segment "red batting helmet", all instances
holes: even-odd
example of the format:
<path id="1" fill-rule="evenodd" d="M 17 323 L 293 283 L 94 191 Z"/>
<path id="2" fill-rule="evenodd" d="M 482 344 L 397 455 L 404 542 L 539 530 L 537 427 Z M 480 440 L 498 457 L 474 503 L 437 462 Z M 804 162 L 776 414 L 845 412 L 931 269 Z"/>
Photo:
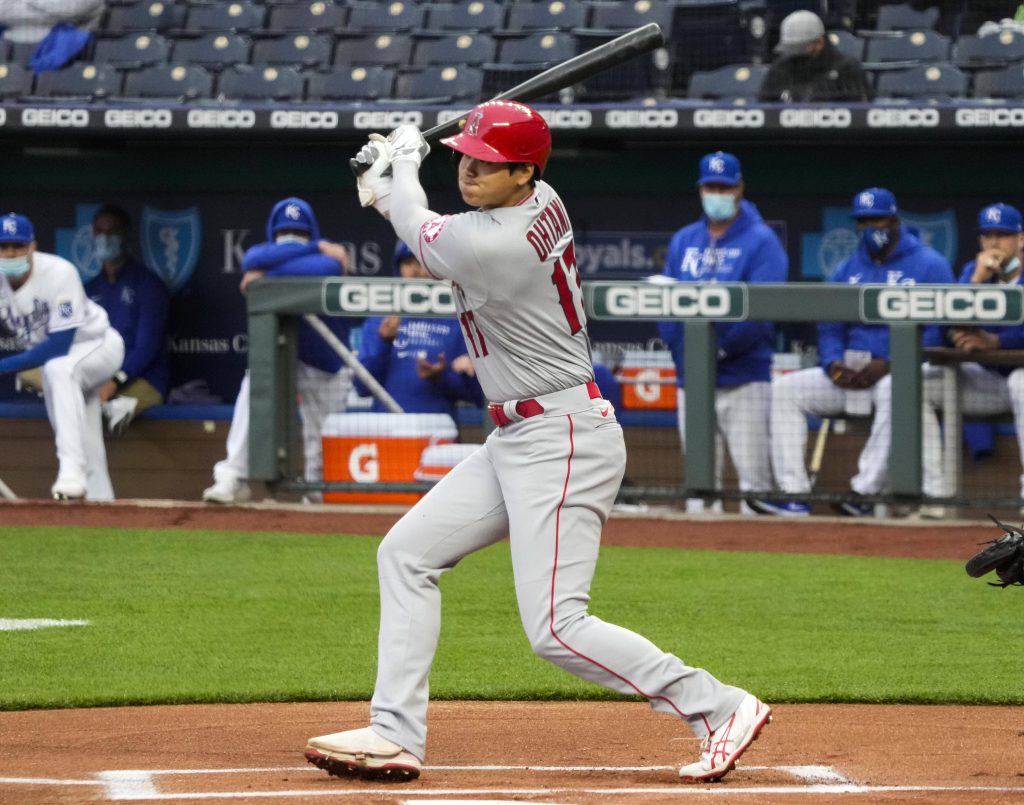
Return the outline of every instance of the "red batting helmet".
<path id="1" fill-rule="evenodd" d="M 551 151 L 551 137 L 547 123 L 537 111 L 526 105 L 515 101 L 488 101 L 477 106 L 467 115 L 463 129 L 460 133 L 440 141 L 461 153 L 485 162 L 525 162 L 534 164 L 538 169 L 538 174 L 543 173 Z"/>

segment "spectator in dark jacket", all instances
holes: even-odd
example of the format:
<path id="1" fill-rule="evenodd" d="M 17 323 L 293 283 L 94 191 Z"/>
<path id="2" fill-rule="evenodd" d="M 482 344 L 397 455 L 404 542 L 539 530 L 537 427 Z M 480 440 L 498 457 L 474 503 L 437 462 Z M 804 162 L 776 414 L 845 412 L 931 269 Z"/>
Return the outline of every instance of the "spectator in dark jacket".
<path id="1" fill-rule="evenodd" d="M 862 66 L 856 59 L 846 56 L 828 41 L 822 20 L 811 11 L 796 11 L 787 16 L 781 24 L 779 45 L 775 49 L 779 56 L 766 74 L 758 99 L 768 102 L 839 102 L 868 100 L 867 84 Z"/>

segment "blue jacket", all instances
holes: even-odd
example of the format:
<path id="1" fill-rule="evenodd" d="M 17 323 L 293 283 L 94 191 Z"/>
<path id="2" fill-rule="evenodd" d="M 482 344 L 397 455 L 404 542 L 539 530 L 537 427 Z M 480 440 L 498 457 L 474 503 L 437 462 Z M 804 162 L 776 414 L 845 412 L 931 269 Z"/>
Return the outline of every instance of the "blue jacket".
<path id="1" fill-rule="evenodd" d="M 788 277 L 788 258 L 777 236 L 764 222 L 756 207 L 745 199 L 741 204 L 739 215 L 722 237 L 713 243 L 708 233 L 706 216 L 678 231 L 670 241 L 663 274 L 681 282 L 722 282 L 783 283 Z M 769 321 L 718 322 L 714 326 L 718 351 L 717 386 L 733 386 L 755 381 L 770 381 L 774 342 L 774 325 Z M 672 353 L 677 373 L 677 383 L 681 388 L 685 384 L 683 359 L 684 329 L 681 321 L 658 323 L 659 334 Z"/>
<path id="2" fill-rule="evenodd" d="M 362 324 L 359 360 L 407 413 L 445 413 L 453 416 L 457 400 L 465 400 L 477 405 L 483 405 L 483 395 L 478 380 L 451 370 L 451 361 L 467 352 L 459 323 L 454 319 L 430 318 L 402 318 L 398 333 L 393 342 L 382 339 L 378 333 L 382 317 L 371 317 Z M 417 357 L 421 354 L 433 364 L 443 352 L 448 365 L 435 381 L 420 378 L 416 372 Z M 357 379 L 354 386 L 360 395 L 369 395 L 369 390 Z M 375 398 L 372 410 L 382 412 L 388 410 Z"/>
<path id="3" fill-rule="evenodd" d="M 111 325 L 123 338 L 125 345 L 125 355 L 122 368 L 130 381 L 141 377 L 166 397 L 169 383 L 169 366 L 166 348 L 167 326 L 170 296 L 167 287 L 157 276 L 138 261 L 128 257 L 112 284 L 102 272 L 84 286 L 87 296 L 106 310 Z"/>
<path id="4" fill-rule="evenodd" d="M 1024 325 L 1015 325 L 1013 326 L 993 326 L 981 328 L 999 336 L 1000 349 L 1024 349 Z M 959 284 L 971 284 L 971 280 L 975 267 L 976 261 L 972 260 L 964 265 L 959 280 Z M 1007 376 L 1018 367 L 1010 366 L 991 366 L 985 368 Z M 1024 272 L 1014 282 L 1018 285 L 1024 285 Z M 987 284 L 997 284 L 998 280 L 992 277 Z"/>
<path id="5" fill-rule="evenodd" d="M 952 270 L 944 257 L 924 243 L 905 226 L 901 228 L 898 244 L 884 264 L 875 264 L 862 241 L 854 253 L 840 264 L 829 281 L 833 283 L 856 284 L 909 285 L 954 283 Z M 889 358 L 889 329 L 887 325 L 852 322 L 823 322 L 818 325 L 818 344 L 822 368 L 826 370 L 833 361 L 842 361 L 846 349 L 869 351 L 873 358 Z M 940 328 L 936 326 L 924 327 L 923 340 L 924 346 L 939 346 L 942 342 Z"/>

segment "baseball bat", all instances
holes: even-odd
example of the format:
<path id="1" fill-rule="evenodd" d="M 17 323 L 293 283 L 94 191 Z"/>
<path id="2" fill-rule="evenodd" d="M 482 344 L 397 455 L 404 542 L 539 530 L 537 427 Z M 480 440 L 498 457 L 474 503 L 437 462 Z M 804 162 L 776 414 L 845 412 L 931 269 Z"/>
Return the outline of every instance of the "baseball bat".
<path id="1" fill-rule="evenodd" d="M 823 461 L 824 452 L 831 424 L 831 418 L 822 418 L 817 435 L 809 467 L 809 480 L 811 488 L 813 489 Z"/>
<path id="2" fill-rule="evenodd" d="M 549 94 L 582 81 L 597 74 L 664 45 L 664 34 L 657 23 L 648 23 L 550 68 L 493 97 L 493 101 L 511 100 L 526 102 Z M 465 114 L 426 130 L 423 134 L 425 141 L 432 143 L 457 132 L 465 123 Z M 359 162 L 352 158 L 349 164 L 357 177 L 370 166 Z"/>

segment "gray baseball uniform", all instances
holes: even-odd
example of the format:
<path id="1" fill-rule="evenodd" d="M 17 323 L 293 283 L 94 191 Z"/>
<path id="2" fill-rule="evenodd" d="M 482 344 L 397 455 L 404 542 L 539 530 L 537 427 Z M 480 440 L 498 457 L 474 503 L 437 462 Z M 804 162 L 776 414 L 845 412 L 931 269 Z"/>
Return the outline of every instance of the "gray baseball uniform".
<path id="1" fill-rule="evenodd" d="M 465 556 L 509 536 L 520 617 L 535 653 L 573 673 L 621 693 L 644 695 L 656 709 L 685 719 L 700 736 L 728 720 L 746 694 L 662 651 L 641 636 L 588 615 L 589 591 L 599 551 L 601 530 L 614 501 L 626 465 L 623 435 L 610 404 L 601 399 L 593 378 L 580 283 L 573 256 L 572 229 L 562 201 L 548 184 L 538 181 L 533 192 L 518 205 L 444 216 L 429 211 L 414 164 L 395 162 L 391 218 L 398 236 L 411 246 L 431 275 L 451 282 L 468 350 L 498 427 L 482 447 L 455 468 L 391 529 L 378 553 L 381 598 L 378 671 L 370 718 L 375 732 L 421 758 L 425 755 L 428 676 L 440 629 L 440 575 Z"/>

